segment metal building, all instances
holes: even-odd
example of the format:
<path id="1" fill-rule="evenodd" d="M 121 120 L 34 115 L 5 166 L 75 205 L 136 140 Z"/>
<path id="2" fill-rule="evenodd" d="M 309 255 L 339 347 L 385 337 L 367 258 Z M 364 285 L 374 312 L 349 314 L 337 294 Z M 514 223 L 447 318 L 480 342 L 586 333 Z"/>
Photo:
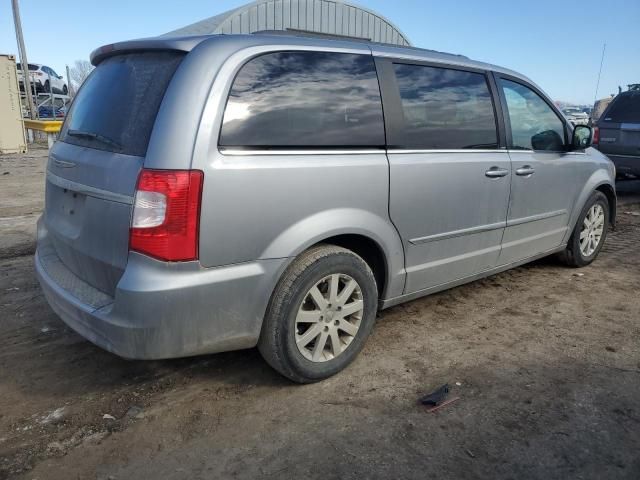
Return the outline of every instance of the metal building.
<path id="1" fill-rule="evenodd" d="M 342 0 L 257 0 L 243 6 L 168 33 L 165 36 L 212 34 L 246 34 L 264 31 L 288 31 L 309 32 L 363 39 L 376 42 L 406 46 L 412 45 L 405 35 L 387 19 L 369 10 Z"/>

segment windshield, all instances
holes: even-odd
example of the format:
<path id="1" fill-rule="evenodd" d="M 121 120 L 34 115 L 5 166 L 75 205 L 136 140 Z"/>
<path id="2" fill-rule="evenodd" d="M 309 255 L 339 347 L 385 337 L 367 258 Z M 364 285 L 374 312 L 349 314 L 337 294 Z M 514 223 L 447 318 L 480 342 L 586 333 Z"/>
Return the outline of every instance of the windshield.
<path id="1" fill-rule="evenodd" d="M 28 64 L 29 70 L 31 71 L 35 71 L 39 69 L 38 65 L 30 64 Z M 18 70 L 22 70 L 22 67 L 20 63 L 17 63 L 16 66 Z"/>
<path id="2" fill-rule="evenodd" d="M 167 51 L 123 54 L 111 57 L 100 63 L 85 82 L 73 102 L 59 138 L 64 142 L 91 148 L 138 156 L 145 155 L 156 116 L 168 85 L 173 75 L 184 56 L 182 52 Z"/>

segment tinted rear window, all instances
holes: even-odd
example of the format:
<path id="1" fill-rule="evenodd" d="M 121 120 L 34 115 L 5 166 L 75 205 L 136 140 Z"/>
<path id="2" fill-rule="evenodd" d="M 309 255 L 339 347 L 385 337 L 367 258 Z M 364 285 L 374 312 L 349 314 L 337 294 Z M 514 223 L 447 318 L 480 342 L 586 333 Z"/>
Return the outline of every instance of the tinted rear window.
<path id="1" fill-rule="evenodd" d="M 486 149 L 497 148 L 498 143 L 495 117 L 491 94 L 484 74 L 443 68 L 402 64 L 394 65 L 404 116 L 404 127 L 400 138 L 393 141 L 396 146 L 425 149 Z"/>
<path id="2" fill-rule="evenodd" d="M 380 92 L 373 57 L 365 55 L 319 52 L 279 52 L 261 56 L 249 61 L 240 71 L 235 80 L 227 102 L 220 138 L 220 145 L 240 147 L 319 147 L 382 146 L 385 142 Z"/>
<path id="3" fill-rule="evenodd" d="M 33 64 L 29 64 L 28 66 L 30 71 L 33 71 L 38 70 L 38 66 Z M 21 70 L 22 68 L 21 64 L 19 63 L 16 64 L 18 70 Z"/>
<path id="4" fill-rule="evenodd" d="M 614 100 L 609 109 L 604 116 L 604 121 L 607 121 L 619 123 L 640 123 L 640 92 L 620 95 Z"/>
<path id="5" fill-rule="evenodd" d="M 125 154 L 139 156 L 145 155 L 156 116 L 170 80 L 184 56 L 183 52 L 143 52 L 113 56 L 100 63 L 85 82 L 73 102 L 60 136 L 61 140 L 67 143 Z"/>

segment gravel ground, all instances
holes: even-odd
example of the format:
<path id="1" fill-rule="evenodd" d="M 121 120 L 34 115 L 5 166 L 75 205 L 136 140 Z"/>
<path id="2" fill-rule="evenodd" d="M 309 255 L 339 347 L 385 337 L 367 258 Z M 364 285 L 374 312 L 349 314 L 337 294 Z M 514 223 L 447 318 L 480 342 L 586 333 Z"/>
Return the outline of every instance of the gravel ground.
<path id="1" fill-rule="evenodd" d="M 35 252 L 35 224 L 42 210 L 44 201 L 44 176 L 48 151 L 46 146 L 35 145 L 27 154 L 0 156 L 0 259 L 29 254 Z"/>
<path id="2" fill-rule="evenodd" d="M 69 330 L 48 307 L 35 280 L 32 263 L 33 220 L 41 208 L 44 154 L 37 152 L 24 157 L 0 157 L 0 191 L 0 478 L 53 479 L 345 478 L 512 478 L 567 479 L 640 478 L 640 248 L 640 206 L 634 204 L 640 192 L 632 183 L 625 183 L 617 230 L 610 235 L 598 261 L 583 270 L 572 270 L 548 259 L 382 312 L 375 330 L 362 354 L 347 371 L 320 384 L 295 386 L 273 372 L 254 350 L 162 362 L 128 362 L 99 349 Z M 418 396 L 448 382 L 458 401 L 432 414 L 416 403 Z"/>

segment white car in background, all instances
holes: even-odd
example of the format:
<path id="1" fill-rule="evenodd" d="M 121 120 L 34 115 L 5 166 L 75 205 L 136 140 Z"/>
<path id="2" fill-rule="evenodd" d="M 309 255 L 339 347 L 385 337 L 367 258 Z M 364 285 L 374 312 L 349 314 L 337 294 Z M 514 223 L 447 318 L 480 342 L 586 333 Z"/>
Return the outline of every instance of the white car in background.
<path id="1" fill-rule="evenodd" d="M 53 69 L 45 65 L 29 63 L 28 65 L 30 79 L 32 84 L 35 88 L 36 93 L 50 93 L 67 95 L 69 90 L 67 84 L 62 75 L 58 75 Z M 19 83 L 21 91 L 24 91 L 24 76 L 21 63 L 18 63 L 17 66 Z"/>
<path id="2" fill-rule="evenodd" d="M 562 108 L 562 112 L 569 121 L 574 125 L 587 125 L 589 121 L 589 115 L 578 107 L 567 107 L 563 109 Z"/>

